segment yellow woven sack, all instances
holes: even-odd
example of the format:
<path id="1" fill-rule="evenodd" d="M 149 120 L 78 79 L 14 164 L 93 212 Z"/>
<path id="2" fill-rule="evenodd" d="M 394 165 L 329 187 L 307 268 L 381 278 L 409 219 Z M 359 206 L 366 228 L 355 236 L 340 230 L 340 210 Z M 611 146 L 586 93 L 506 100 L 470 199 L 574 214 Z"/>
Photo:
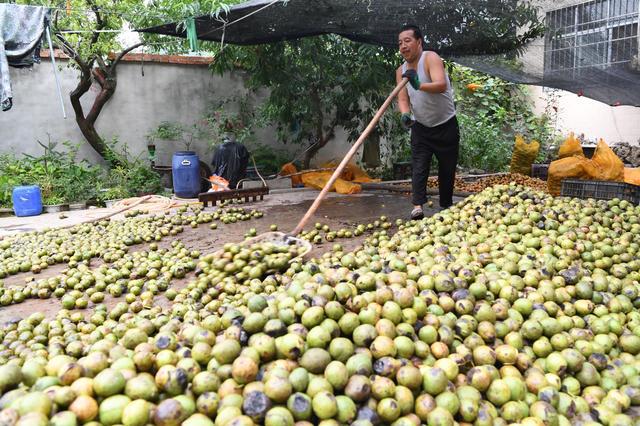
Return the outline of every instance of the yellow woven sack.
<path id="1" fill-rule="evenodd" d="M 355 194 L 360 193 L 362 189 L 360 185 L 355 183 L 346 181 L 341 179 L 338 179 L 335 184 L 335 188 L 338 193 L 343 194 Z"/>
<path id="2" fill-rule="evenodd" d="M 280 176 L 288 176 L 297 173 L 297 169 L 293 163 L 287 163 L 281 167 Z M 301 175 L 291 176 L 291 182 L 294 187 L 302 183 L 302 180 L 300 176 Z"/>
<path id="3" fill-rule="evenodd" d="M 354 163 L 349 163 L 346 167 L 351 173 L 353 177 L 352 181 L 359 183 L 376 182 L 380 182 L 380 179 L 375 179 L 371 178 L 368 174 Z"/>
<path id="4" fill-rule="evenodd" d="M 616 181 L 620 182 L 624 181 L 624 163 L 602 139 L 600 139 L 596 148 L 594 155 L 592 156 L 591 161 L 595 167 L 590 170 L 594 173 L 591 177 L 596 180 Z"/>
<path id="5" fill-rule="evenodd" d="M 529 176 L 531 173 L 531 166 L 538 154 L 540 146 L 539 142 L 534 140 L 529 143 L 527 143 L 521 135 L 517 135 L 516 137 L 512 156 L 510 169 L 511 173 L 517 173 Z"/>
<path id="6" fill-rule="evenodd" d="M 569 157 L 574 156 L 584 157 L 582 147 L 578 139 L 576 139 L 574 133 L 572 132 L 565 141 L 560 147 L 558 157 L 560 159 Z"/>
<path id="7" fill-rule="evenodd" d="M 640 185 L 640 168 L 625 168 L 624 171 L 624 181 L 627 183 L 635 185 Z"/>
<path id="8" fill-rule="evenodd" d="M 305 186 L 308 187 L 320 190 L 324 187 L 326 183 L 331 177 L 332 173 L 328 172 L 313 172 L 309 173 L 302 174 L 302 181 Z M 361 186 L 357 184 L 349 182 L 339 178 L 331 188 L 330 191 L 336 191 L 341 194 L 353 194 L 361 192 Z"/>
<path id="9" fill-rule="evenodd" d="M 354 176 L 353 171 L 348 164 L 343 170 L 339 178 L 344 180 L 349 181 L 353 180 Z M 339 162 L 335 161 L 332 161 L 325 163 L 320 166 L 322 168 L 337 168 L 339 164 Z"/>
<path id="10" fill-rule="evenodd" d="M 548 187 L 548 192 L 553 195 L 560 195 L 561 189 L 561 181 L 564 179 L 589 179 L 594 167 L 589 160 L 584 157 L 573 156 L 551 162 L 549 167 L 547 183 Z"/>

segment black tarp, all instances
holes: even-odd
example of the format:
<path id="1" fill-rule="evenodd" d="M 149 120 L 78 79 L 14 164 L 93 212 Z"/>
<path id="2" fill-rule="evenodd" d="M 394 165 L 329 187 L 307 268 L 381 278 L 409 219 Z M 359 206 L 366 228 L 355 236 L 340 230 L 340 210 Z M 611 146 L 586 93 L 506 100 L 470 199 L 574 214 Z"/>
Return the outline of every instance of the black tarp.
<path id="1" fill-rule="evenodd" d="M 226 141 L 215 148 L 212 160 L 212 174 L 225 178 L 229 183 L 229 189 L 236 189 L 238 182 L 246 177 L 247 168 L 250 155 L 247 149 L 243 144 L 233 141 Z"/>

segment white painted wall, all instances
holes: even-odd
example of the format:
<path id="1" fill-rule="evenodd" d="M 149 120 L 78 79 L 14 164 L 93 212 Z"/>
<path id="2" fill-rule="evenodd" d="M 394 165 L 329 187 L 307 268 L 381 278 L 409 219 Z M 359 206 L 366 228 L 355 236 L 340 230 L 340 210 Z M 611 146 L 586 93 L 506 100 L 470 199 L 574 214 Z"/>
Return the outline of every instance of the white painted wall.
<path id="1" fill-rule="evenodd" d="M 156 63 L 144 63 L 144 77 L 140 63 L 124 62 L 118 66 L 118 86 L 115 94 L 102 111 L 96 125 L 98 131 L 106 140 L 116 136 L 134 154 L 146 155 L 147 140 L 145 136 L 152 131 L 163 121 L 179 122 L 189 125 L 202 116 L 209 104 L 213 101 L 247 93 L 241 73 L 236 73 L 222 77 L 212 74 L 206 66 Z M 46 143 L 49 134 L 53 141 L 69 141 L 81 144 L 80 156 L 92 162 L 100 162 L 100 158 L 84 140 L 75 121 L 68 94 L 76 86 L 77 76 L 75 71 L 66 67 L 66 60 L 56 61 L 63 66 L 59 73 L 67 118 L 63 120 L 51 64 L 46 57 L 41 64 L 35 64 L 34 69 L 20 69 L 10 68 L 14 101 L 13 109 L 0 113 L 0 152 L 37 155 L 43 152 L 36 140 Z M 349 149 L 344 132 L 338 131 L 335 139 L 319 152 L 314 162 L 319 163 L 341 157 Z M 257 131 L 257 139 L 261 143 L 290 152 L 292 157 L 305 148 L 300 145 L 283 144 L 278 141 L 274 129 L 267 128 Z M 211 160 L 212 150 L 205 141 L 193 147 L 206 162 Z M 167 142 L 160 141 L 156 143 L 159 157 L 170 158 L 173 151 Z M 98 90 L 96 85 L 81 99 L 86 113 Z M 265 97 L 265 93 L 251 93 L 252 97 L 258 100 Z M 174 150 L 185 149 L 180 143 Z"/>
<path id="2" fill-rule="evenodd" d="M 552 96 L 549 91 L 544 91 L 541 87 L 531 86 L 530 92 L 535 104 L 535 111 L 541 115 L 550 102 L 558 108 L 556 127 L 560 135 L 568 135 L 571 131 L 578 135 L 584 134 L 584 140 L 596 142 L 601 138 L 610 145 L 620 142 L 625 142 L 635 145 L 640 145 L 640 107 L 624 106 L 612 107 L 603 103 L 565 91 L 557 91 L 557 96 Z"/>

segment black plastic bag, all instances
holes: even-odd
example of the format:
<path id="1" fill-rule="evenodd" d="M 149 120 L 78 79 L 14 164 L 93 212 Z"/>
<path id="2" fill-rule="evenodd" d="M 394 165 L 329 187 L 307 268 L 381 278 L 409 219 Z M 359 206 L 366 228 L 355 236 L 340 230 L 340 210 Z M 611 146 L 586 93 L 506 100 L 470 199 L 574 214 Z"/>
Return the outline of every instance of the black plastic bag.
<path id="1" fill-rule="evenodd" d="M 248 151 L 244 145 L 240 143 L 232 141 L 226 141 L 215 149 L 212 160 L 212 173 L 229 181 L 229 189 L 236 189 L 238 182 L 246 177 L 248 163 L 250 155 Z"/>

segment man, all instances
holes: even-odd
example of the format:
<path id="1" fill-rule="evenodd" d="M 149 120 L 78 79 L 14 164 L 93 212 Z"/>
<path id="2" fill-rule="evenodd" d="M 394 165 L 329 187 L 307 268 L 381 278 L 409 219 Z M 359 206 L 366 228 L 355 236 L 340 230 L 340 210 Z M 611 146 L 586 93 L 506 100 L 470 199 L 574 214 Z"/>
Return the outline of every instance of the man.
<path id="1" fill-rule="evenodd" d="M 401 114 L 401 123 L 411 131 L 412 170 L 412 198 L 413 208 L 410 219 L 417 220 L 424 218 L 422 206 L 427 200 L 426 186 L 431 164 L 432 154 L 438 159 L 439 201 L 441 209 L 447 208 L 452 205 L 453 188 L 459 148 L 459 130 L 454 102 L 452 87 L 441 58 L 435 52 L 423 50 L 423 37 L 419 28 L 412 25 L 404 26 L 398 36 L 399 51 L 406 62 L 396 70 L 396 79 L 398 83 L 405 77 L 409 79 L 409 84 L 398 94 L 398 104 Z"/>

